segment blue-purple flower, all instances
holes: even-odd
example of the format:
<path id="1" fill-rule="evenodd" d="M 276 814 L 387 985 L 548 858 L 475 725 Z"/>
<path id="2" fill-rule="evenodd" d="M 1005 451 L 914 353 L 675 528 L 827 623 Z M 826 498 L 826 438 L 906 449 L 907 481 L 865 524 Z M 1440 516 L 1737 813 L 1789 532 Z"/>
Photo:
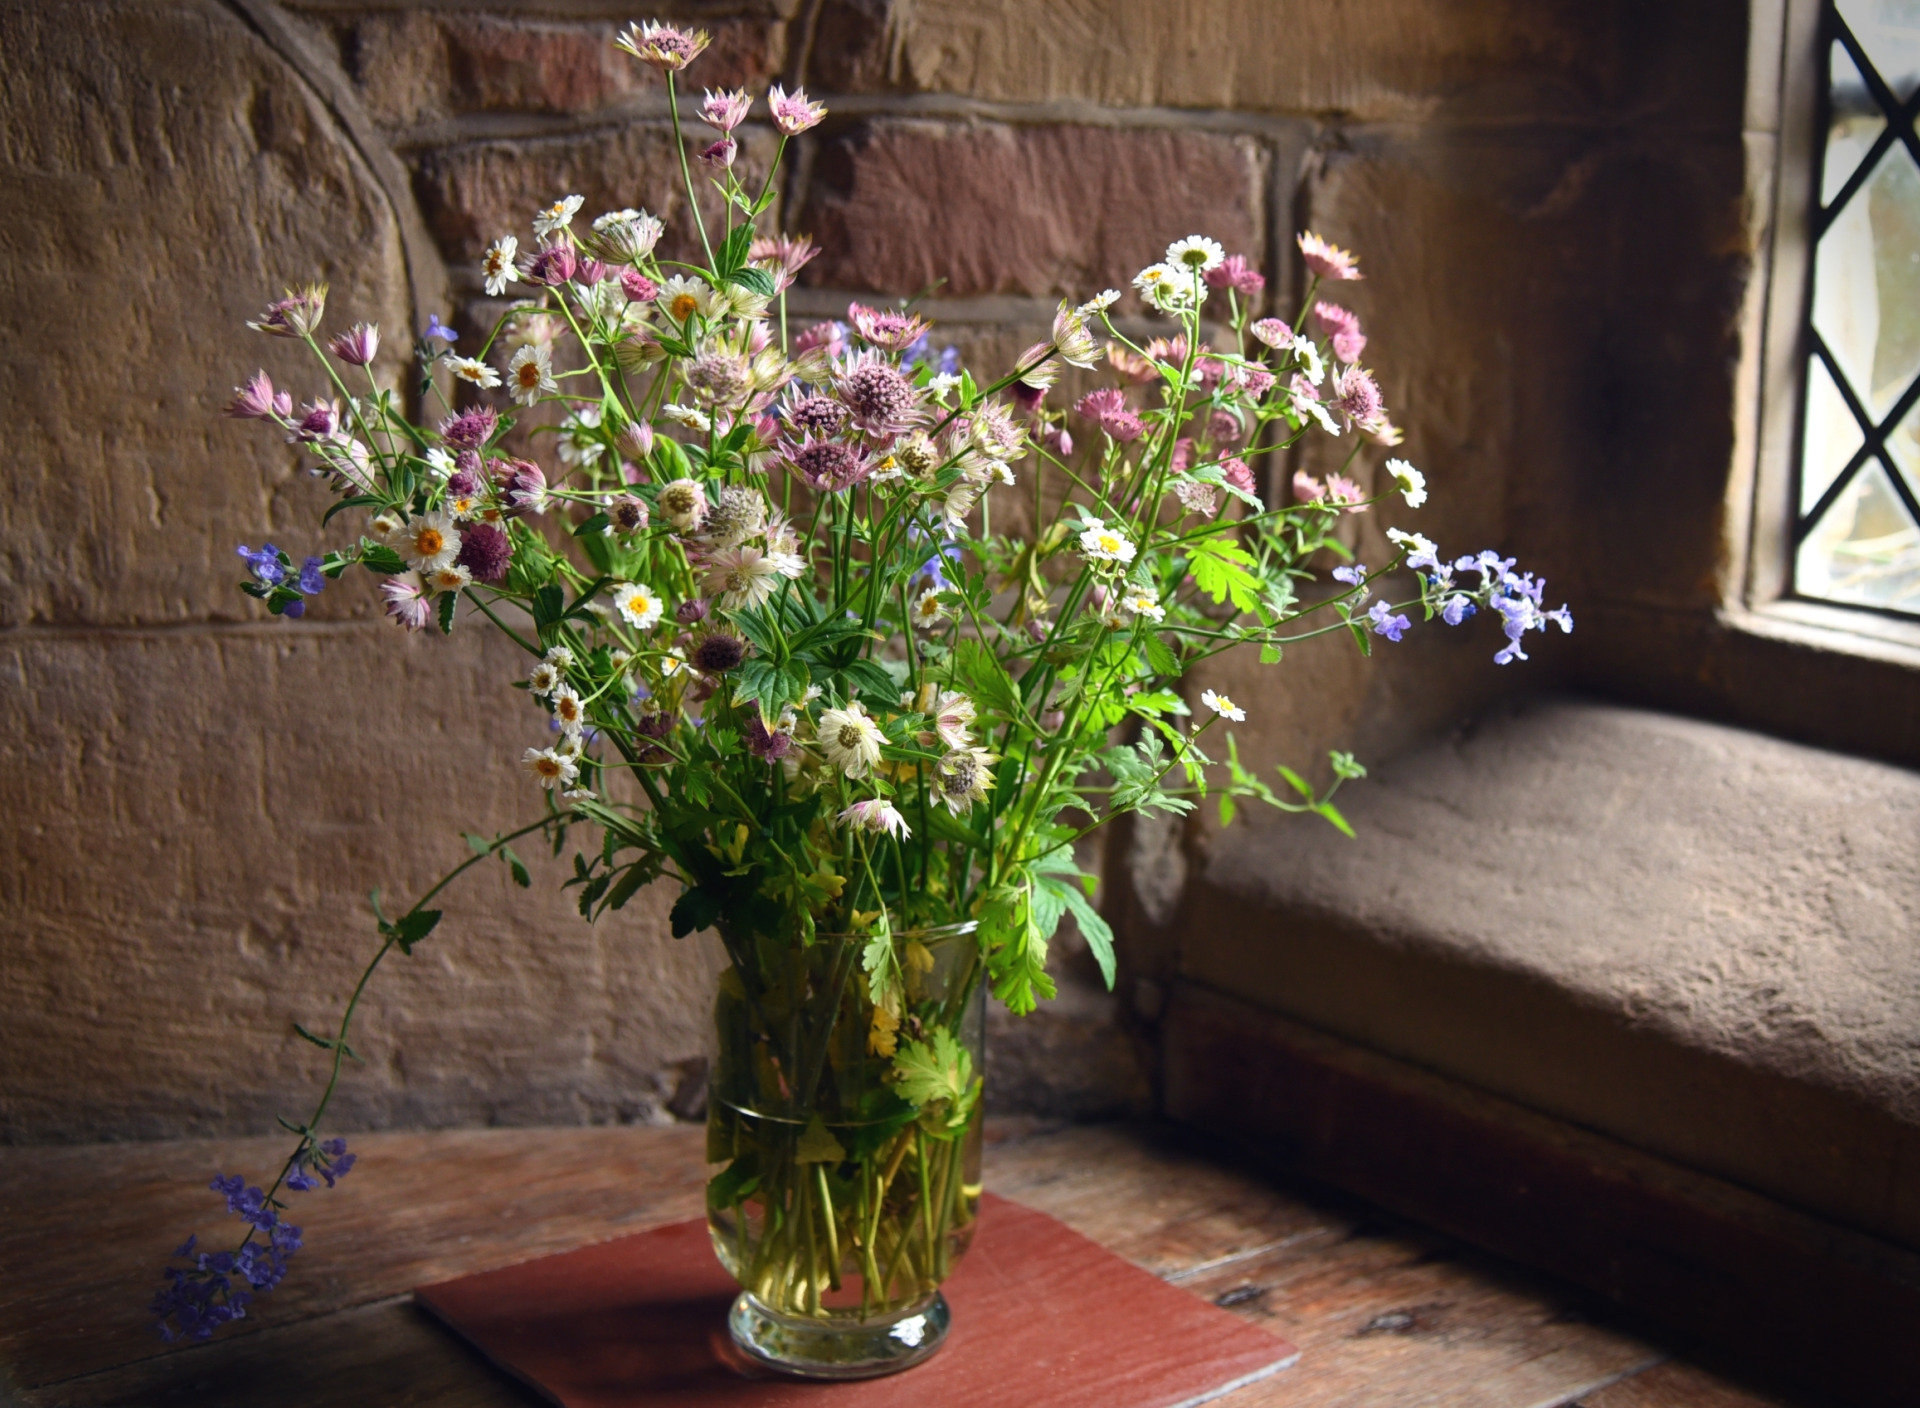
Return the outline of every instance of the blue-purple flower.
<path id="1" fill-rule="evenodd" d="M 422 341 L 426 342 L 438 340 L 450 345 L 458 340 L 457 332 L 443 324 L 438 314 L 433 312 L 430 316 L 428 325 L 422 334 Z"/>
<path id="2" fill-rule="evenodd" d="M 1411 627 L 1411 621 L 1405 614 L 1393 612 L 1389 604 L 1383 600 L 1376 601 L 1367 614 L 1367 619 L 1371 622 L 1374 633 L 1385 637 L 1392 642 L 1400 641 L 1405 631 Z"/>

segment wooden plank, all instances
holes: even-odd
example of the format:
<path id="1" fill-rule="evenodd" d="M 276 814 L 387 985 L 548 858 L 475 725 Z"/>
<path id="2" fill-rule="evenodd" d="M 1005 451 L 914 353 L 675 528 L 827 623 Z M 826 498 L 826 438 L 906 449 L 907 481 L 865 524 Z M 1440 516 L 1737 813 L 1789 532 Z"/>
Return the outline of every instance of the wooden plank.
<path id="1" fill-rule="evenodd" d="M 1564 1124 L 1188 984 L 1177 992 L 1166 1029 L 1166 1099 L 1170 1113 L 1254 1150 L 1274 1166 L 1304 1171 L 1509 1257 L 1566 1278 L 1725 1349 L 1739 1361 L 1865 1405 L 1912 1408 L 1920 1390 L 1920 1258 Z"/>
<path id="2" fill-rule="evenodd" d="M 361 1162 L 336 1188 L 296 1196 L 293 1216 L 307 1240 L 286 1282 L 221 1337 L 242 1338 L 267 1328 L 404 1293 L 416 1285 L 532 1257 L 697 1214 L 703 1208 L 704 1142 L 698 1127 L 472 1131 L 371 1135 L 352 1140 Z M 23 1388 L 167 1352 L 148 1332 L 148 1305 L 168 1253 L 193 1231 L 209 1246 L 225 1244 L 239 1226 L 206 1185 L 217 1171 L 240 1172 L 257 1182 L 290 1145 L 282 1138 L 0 1150 L 0 1283 L 8 1287 L 6 1313 L 0 1320 L 0 1357 Z"/>

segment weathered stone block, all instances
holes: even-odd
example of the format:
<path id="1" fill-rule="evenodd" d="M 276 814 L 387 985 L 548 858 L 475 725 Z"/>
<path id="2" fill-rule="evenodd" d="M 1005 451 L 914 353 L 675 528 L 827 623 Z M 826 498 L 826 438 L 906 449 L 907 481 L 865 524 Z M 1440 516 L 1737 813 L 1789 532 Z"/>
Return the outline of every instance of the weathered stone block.
<path id="1" fill-rule="evenodd" d="M 1123 130 L 1068 126 L 1016 128 L 995 124 L 952 125 L 884 119 L 827 143 L 817 155 L 799 224 L 826 248 L 805 274 L 812 284 L 910 294 L 941 282 L 943 297 L 1004 293 L 1088 295 L 1106 286 L 1122 287 L 1174 239 L 1197 231 L 1209 233 L 1230 249 L 1259 258 L 1265 249 L 1265 152 L 1251 139 L 1188 131 Z"/>
<path id="2" fill-rule="evenodd" d="M 468 854 L 458 832 L 499 833 L 540 815 L 542 797 L 514 765 L 521 749 L 546 737 L 544 722 L 509 686 L 519 649 L 480 625 L 445 639 L 374 625 L 14 638 L 0 654 L 0 810 L 17 821 L 0 840 L 0 999 L 14 1017 L 0 1026 L 0 1141 L 269 1130 L 274 1113 L 300 1114 L 316 1092 L 317 1052 L 290 1032 L 330 1022 L 378 940 L 363 896 L 376 885 L 393 913 Z M 569 870 L 532 837 L 516 847 L 534 868 L 534 888 L 521 892 L 497 863 L 479 865 L 444 895 L 445 921 L 408 959 L 395 954 L 371 986 L 354 1042 L 370 1064 L 349 1070 L 334 1113 L 341 1125 L 579 1122 L 663 1118 L 685 1062 L 706 1052 L 711 958 L 699 943 L 667 937 L 664 893 L 649 892 L 594 927 L 579 918 L 559 884 Z"/>
<path id="3" fill-rule="evenodd" d="M 0 10 L 0 38 L 9 56 L 3 124 L 6 178 L 15 197 L 0 216 L 0 240 L 9 252 L 0 273 L 16 354 L 0 365 L 0 395 L 9 407 L 9 471 L 0 492 L 0 625 L 169 622 L 246 614 L 235 590 L 235 544 L 277 529 L 275 498 L 296 472 L 280 437 L 219 420 L 234 385 L 262 365 L 283 385 L 314 395 L 326 385 L 303 347 L 249 332 L 243 325 L 289 282 L 330 277 L 335 328 L 344 310 L 387 331 L 381 374 L 390 377 L 405 354 L 411 315 L 395 217 L 372 177 L 308 87 L 227 9 L 206 0 L 51 8 L 13 3 Z M 305 517 L 292 549 L 315 545 Z M 193 55 L 192 80 L 182 80 L 176 57 Z"/>
<path id="4" fill-rule="evenodd" d="M 604 210 L 643 207 L 665 220 L 668 230 L 661 247 L 670 257 L 686 257 L 700 250 L 688 216 L 686 191 L 670 124 L 638 124 L 571 137 L 477 143 L 425 152 L 416 165 L 416 188 L 428 223 L 449 259 L 475 260 L 495 237 L 510 232 L 529 245 L 531 215 L 563 194 L 581 193 L 586 201 L 577 220 L 583 227 Z M 737 169 L 758 179 L 772 160 L 774 140 L 769 131 L 743 129 Z M 725 206 L 695 162 L 694 183 L 715 242 L 725 223 Z"/>
<path id="5" fill-rule="evenodd" d="M 1428 0 L 1350 6 L 1303 0 L 1232 0 L 1206 5 L 1173 0 L 1093 0 L 1085 4 L 1036 6 L 1011 0 L 915 0 L 914 4 L 842 3 L 827 7 L 821 28 L 835 20 L 849 80 L 1015 102 L 1075 100 L 1116 107 L 1155 106 L 1327 114 L 1360 121 L 1625 117 L 1649 123 L 1739 123 L 1744 65 L 1702 63 L 1701 55 L 1745 53 L 1746 7 L 1732 4 L 1648 9 L 1507 0 L 1477 6 Z"/>

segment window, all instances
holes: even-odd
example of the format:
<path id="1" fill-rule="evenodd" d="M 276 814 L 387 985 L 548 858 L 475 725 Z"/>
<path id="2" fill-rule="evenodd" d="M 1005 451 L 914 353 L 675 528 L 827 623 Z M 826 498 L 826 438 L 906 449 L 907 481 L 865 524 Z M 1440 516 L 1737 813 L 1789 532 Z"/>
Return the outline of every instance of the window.
<path id="1" fill-rule="evenodd" d="M 1818 197 L 1811 214 L 1811 294 L 1806 328 L 1802 428 L 1793 492 L 1792 591 L 1798 597 L 1920 618 L 1920 134 L 1920 0 L 1821 0 L 1819 113 L 1813 157 Z"/>

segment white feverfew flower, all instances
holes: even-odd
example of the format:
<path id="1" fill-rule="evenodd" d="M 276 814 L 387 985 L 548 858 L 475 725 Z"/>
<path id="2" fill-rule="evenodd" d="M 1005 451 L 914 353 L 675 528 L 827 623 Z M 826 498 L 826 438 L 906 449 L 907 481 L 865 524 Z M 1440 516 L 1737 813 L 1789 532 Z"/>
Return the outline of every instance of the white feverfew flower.
<path id="1" fill-rule="evenodd" d="M 554 749 L 528 748 L 523 756 L 522 767 L 545 788 L 552 790 L 568 787 L 578 779 L 578 768 L 572 758 L 563 755 Z"/>
<path id="2" fill-rule="evenodd" d="M 410 567 L 424 574 L 453 565 L 460 549 L 461 536 L 453 518 L 445 512 L 436 510 L 408 520 L 388 535 L 387 544 L 400 554 Z"/>
<path id="3" fill-rule="evenodd" d="M 1082 317 L 1093 317 L 1103 312 L 1119 300 L 1121 293 L 1118 289 L 1107 289 L 1081 305 L 1077 310 Z"/>
<path id="4" fill-rule="evenodd" d="M 455 563 L 422 574 L 427 585 L 434 592 L 456 592 L 471 584 L 471 574 L 466 567 Z"/>
<path id="5" fill-rule="evenodd" d="M 1414 508 L 1422 506 L 1428 497 L 1425 478 L 1421 471 L 1405 460 L 1394 458 L 1386 461 L 1385 467 L 1393 477 L 1408 506 Z"/>
<path id="6" fill-rule="evenodd" d="M 492 243 L 482 257 L 481 266 L 487 294 L 492 297 L 501 297 L 505 292 L 508 284 L 519 277 L 515 261 L 518 251 L 518 239 L 512 235 L 503 235 Z"/>
<path id="7" fill-rule="evenodd" d="M 515 353 L 508 365 L 509 389 L 512 399 L 524 406 L 533 407 L 543 396 L 557 394 L 559 388 L 552 372 L 550 350 L 546 345 L 535 343 L 523 346 Z"/>
<path id="8" fill-rule="evenodd" d="M 1320 386 L 1325 378 L 1325 364 L 1317 346 L 1311 339 L 1303 336 L 1296 339 L 1292 345 L 1292 350 L 1300 362 L 1303 373 L 1311 385 Z"/>
<path id="9" fill-rule="evenodd" d="M 442 447 L 433 447 L 426 451 L 424 458 L 431 472 L 436 479 L 443 481 L 451 477 L 457 468 L 454 458 Z"/>
<path id="10" fill-rule="evenodd" d="M 562 684 L 554 689 L 549 697 L 554 718 L 568 735 L 578 735 L 584 729 L 586 722 L 585 706 L 579 694 L 570 685 Z"/>
<path id="11" fill-rule="evenodd" d="M 477 359 L 465 357 L 453 357 L 448 360 L 455 377 L 482 389 L 491 389 L 499 386 L 501 382 L 500 374 L 485 363 Z"/>
<path id="12" fill-rule="evenodd" d="M 1246 718 L 1245 710 L 1236 706 L 1230 698 L 1213 690 L 1209 689 L 1202 693 L 1202 703 L 1221 717 L 1234 722 L 1244 722 Z"/>
<path id="13" fill-rule="evenodd" d="M 612 594 L 613 605 L 629 625 L 640 630 L 650 630 L 661 618 L 664 608 L 662 599 L 644 584 L 628 583 L 616 587 Z"/>
<path id="14" fill-rule="evenodd" d="M 557 644 L 547 649 L 542 660 L 563 672 L 572 668 L 576 659 L 570 648 L 562 644 Z"/>
<path id="15" fill-rule="evenodd" d="M 1218 242 L 1204 236 L 1194 235 L 1175 242 L 1168 247 L 1165 258 L 1166 263 L 1191 272 L 1205 273 L 1219 266 L 1225 260 L 1224 250 Z"/>
<path id="16" fill-rule="evenodd" d="M 1135 276 L 1133 284 L 1150 305 L 1163 311 L 1175 311 L 1192 305 L 1196 280 L 1185 271 L 1168 264 L 1160 263 L 1148 267 Z"/>
<path id="17" fill-rule="evenodd" d="M 827 709 L 822 712 L 816 730 L 816 736 L 825 753 L 827 763 L 852 779 L 865 777 L 880 760 L 883 736 L 878 726 L 866 713 L 859 701 L 852 701 L 843 709 Z"/>
<path id="18" fill-rule="evenodd" d="M 532 227 L 536 235 L 545 236 L 568 227 L 584 202 L 584 198 L 576 194 L 566 196 L 540 211 L 533 218 Z"/>
<path id="19" fill-rule="evenodd" d="M 943 593 L 937 589 L 928 589 L 920 594 L 913 604 L 911 614 L 914 625 L 922 629 L 934 629 L 946 621 L 949 615 L 943 599 Z"/>
<path id="20" fill-rule="evenodd" d="M 956 374 L 946 373 L 937 373 L 929 379 L 926 389 L 933 398 L 944 407 L 947 403 L 947 398 L 961 383 L 962 378 Z"/>
<path id="21" fill-rule="evenodd" d="M 659 413 L 661 419 L 690 428 L 701 434 L 707 433 L 711 427 L 710 417 L 702 410 L 669 402 Z"/>
<path id="22" fill-rule="evenodd" d="M 1091 562 L 1125 565 L 1133 562 L 1137 549 L 1123 534 L 1097 520 L 1089 520 L 1079 536 L 1080 551 Z"/>
<path id="23" fill-rule="evenodd" d="M 1123 592 L 1120 599 L 1121 608 L 1130 614 L 1158 622 L 1164 619 L 1165 611 L 1159 602 L 1156 592 L 1150 586 L 1130 585 Z"/>
<path id="24" fill-rule="evenodd" d="M 529 691 L 537 697 L 548 697 L 563 681 L 562 671 L 549 661 L 543 660 L 534 666 L 528 677 Z"/>

